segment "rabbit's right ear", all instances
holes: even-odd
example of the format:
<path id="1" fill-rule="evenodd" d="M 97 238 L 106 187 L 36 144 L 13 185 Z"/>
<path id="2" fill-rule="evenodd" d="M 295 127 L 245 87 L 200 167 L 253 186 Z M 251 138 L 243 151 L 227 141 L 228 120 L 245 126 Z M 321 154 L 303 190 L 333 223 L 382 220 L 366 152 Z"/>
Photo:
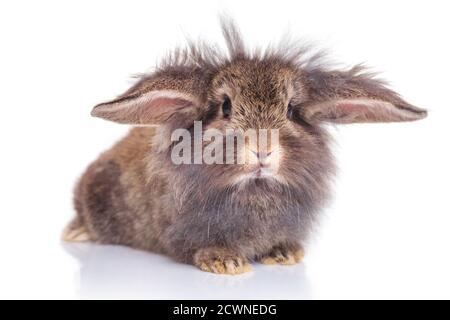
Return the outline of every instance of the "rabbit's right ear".
<path id="1" fill-rule="evenodd" d="M 391 90 L 381 81 L 373 78 L 370 73 L 365 73 L 363 66 L 357 66 L 347 71 L 329 71 L 317 69 L 307 73 L 308 78 L 310 101 L 303 106 L 303 116 L 312 121 L 322 121 L 343 124 L 352 123 L 413 121 L 425 118 L 428 115 L 426 110 L 414 106 L 408 103 L 404 100 L 395 92 Z"/>
<path id="2" fill-rule="evenodd" d="M 149 76 L 144 78 L 121 96 L 111 101 L 99 104 L 93 108 L 91 115 L 97 117 L 116 122 L 125 124 L 152 125 L 158 125 L 167 123 L 170 119 L 183 117 L 186 120 L 194 120 L 201 114 L 205 96 L 204 92 L 205 86 L 202 80 L 201 74 L 193 72 L 186 73 L 178 72 L 177 73 L 161 74 Z"/>

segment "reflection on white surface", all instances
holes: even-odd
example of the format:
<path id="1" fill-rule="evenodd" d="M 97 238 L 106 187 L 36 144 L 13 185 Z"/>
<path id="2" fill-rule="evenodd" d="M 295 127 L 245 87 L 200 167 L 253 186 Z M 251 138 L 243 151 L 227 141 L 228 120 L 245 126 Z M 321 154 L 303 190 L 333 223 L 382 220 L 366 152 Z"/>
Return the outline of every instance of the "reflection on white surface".
<path id="1" fill-rule="evenodd" d="M 78 293 L 80 298 L 93 298 L 98 297 L 121 298 L 172 299 L 306 299 L 311 296 L 309 283 L 305 275 L 305 270 L 302 264 L 294 266 L 267 266 L 254 264 L 252 272 L 237 276 L 219 275 L 203 272 L 192 266 L 178 263 L 165 256 L 131 249 L 124 247 L 87 244 L 63 244 L 64 249 L 78 260 L 80 264 Z"/>

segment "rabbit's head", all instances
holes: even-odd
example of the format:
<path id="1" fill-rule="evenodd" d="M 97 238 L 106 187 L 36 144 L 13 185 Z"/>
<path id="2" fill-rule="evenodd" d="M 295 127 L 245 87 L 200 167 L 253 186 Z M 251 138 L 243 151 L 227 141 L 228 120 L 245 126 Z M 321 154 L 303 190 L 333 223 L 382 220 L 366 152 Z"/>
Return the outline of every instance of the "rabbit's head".
<path id="1" fill-rule="evenodd" d="M 319 55 L 312 55 L 305 49 L 286 45 L 260 53 L 250 54 L 245 50 L 244 45 L 235 27 L 226 22 L 223 28 L 229 51 L 225 54 L 207 45 L 193 45 L 168 57 L 154 73 L 144 76 L 130 89 L 117 99 L 97 105 L 92 111 L 92 115 L 121 123 L 158 126 L 157 144 L 161 152 L 171 156 L 172 161 L 181 166 L 192 179 L 203 179 L 206 185 L 214 184 L 226 187 L 235 185 L 256 183 L 265 184 L 276 182 L 280 185 L 303 187 L 307 185 L 321 184 L 333 167 L 329 153 L 327 136 L 322 127 L 322 123 L 388 122 L 417 120 L 426 117 L 426 111 L 411 105 L 359 66 L 343 71 L 324 68 Z M 200 142 L 196 141 L 196 130 L 202 133 Z M 180 130 L 176 136 L 186 138 L 174 141 L 174 132 Z M 173 160 L 181 155 L 185 161 Z M 190 135 L 188 141 L 183 132 Z M 189 144 L 183 148 L 181 142 Z"/>

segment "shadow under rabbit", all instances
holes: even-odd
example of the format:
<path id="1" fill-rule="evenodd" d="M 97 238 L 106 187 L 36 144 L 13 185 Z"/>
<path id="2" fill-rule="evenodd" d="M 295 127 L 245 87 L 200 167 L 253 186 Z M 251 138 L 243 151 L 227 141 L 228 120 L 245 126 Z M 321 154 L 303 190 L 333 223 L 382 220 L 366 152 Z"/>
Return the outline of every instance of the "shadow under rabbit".
<path id="1" fill-rule="evenodd" d="M 178 263 L 164 256 L 119 246 L 88 244 L 62 244 L 65 251 L 77 259 L 80 265 L 78 277 L 78 293 L 81 298 L 93 298 L 97 297 L 116 298 L 173 299 L 307 299 L 311 297 L 311 291 L 309 282 L 305 274 L 305 267 L 301 264 L 293 266 L 267 266 L 254 264 L 252 272 L 236 276 L 220 275 L 205 273 L 190 265 Z"/>

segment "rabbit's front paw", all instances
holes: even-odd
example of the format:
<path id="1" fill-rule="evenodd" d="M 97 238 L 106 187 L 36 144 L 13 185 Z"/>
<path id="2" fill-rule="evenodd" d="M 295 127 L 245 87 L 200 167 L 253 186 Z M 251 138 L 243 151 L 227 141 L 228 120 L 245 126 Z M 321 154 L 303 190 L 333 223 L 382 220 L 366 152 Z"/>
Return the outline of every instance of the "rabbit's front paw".
<path id="1" fill-rule="evenodd" d="M 194 264 L 202 270 L 208 272 L 220 274 L 229 274 L 234 275 L 243 273 L 251 271 L 251 267 L 247 260 L 242 257 L 234 252 L 230 250 L 221 248 L 207 248 L 203 249 L 200 249 L 195 253 L 194 258 Z"/>
<path id="2" fill-rule="evenodd" d="M 277 264 L 284 265 L 292 265 L 298 263 L 303 259 L 304 255 L 304 251 L 301 247 L 295 248 L 289 247 L 281 245 L 282 246 L 277 246 L 272 249 L 269 253 L 261 257 L 259 260 L 262 264 L 273 265 Z"/>

